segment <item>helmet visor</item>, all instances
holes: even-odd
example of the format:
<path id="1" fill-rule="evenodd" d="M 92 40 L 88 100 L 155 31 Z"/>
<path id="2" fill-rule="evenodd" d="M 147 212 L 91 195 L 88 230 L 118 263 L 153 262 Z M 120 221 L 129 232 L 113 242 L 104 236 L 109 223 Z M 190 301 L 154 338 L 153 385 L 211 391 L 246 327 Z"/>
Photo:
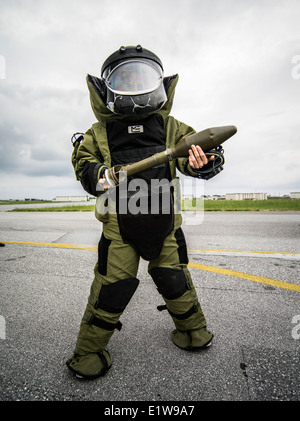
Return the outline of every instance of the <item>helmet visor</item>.
<path id="1" fill-rule="evenodd" d="M 117 94 L 124 95 L 137 95 L 151 92 L 157 89 L 163 81 L 163 71 L 159 65 L 151 60 L 137 59 L 139 60 L 129 60 L 121 63 L 111 70 L 109 68 L 105 70 L 103 76 L 106 84 L 109 90 Z"/>

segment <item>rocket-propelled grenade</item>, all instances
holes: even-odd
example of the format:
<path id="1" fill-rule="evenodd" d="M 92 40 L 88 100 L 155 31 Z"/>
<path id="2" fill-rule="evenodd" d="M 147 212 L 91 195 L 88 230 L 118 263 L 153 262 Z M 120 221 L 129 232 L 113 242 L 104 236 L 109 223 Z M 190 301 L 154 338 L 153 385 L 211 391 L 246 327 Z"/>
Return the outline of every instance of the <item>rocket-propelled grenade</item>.
<path id="1" fill-rule="evenodd" d="M 172 160 L 178 158 L 188 157 L 192 145 L 200 146 L 205 153 L 215 148 L 223 143 L 237 132 L 237 128 L 234 126 L 221 126 L 207 129 L 185 137 L 179 141 L 176 145 L 166 149 L 165 151 L 155 154 L 147 158 L 135 163 L 122 166 L 123 165 L 117 165 L 111 168 L 106 171 L 106 176 L 109 182 L 116 185 L 123 181 L 126 172 L 127 177 L 154 167 L 158 165 Z"/>

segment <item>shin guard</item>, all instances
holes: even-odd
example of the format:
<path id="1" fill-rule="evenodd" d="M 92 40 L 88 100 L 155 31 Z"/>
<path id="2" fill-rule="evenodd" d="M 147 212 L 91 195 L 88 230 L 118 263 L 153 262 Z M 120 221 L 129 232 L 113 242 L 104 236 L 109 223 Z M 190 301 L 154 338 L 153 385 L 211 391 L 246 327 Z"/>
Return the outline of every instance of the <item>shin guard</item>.
<path id="1" fill-rule="evenodd" d="M 76 346 L 75 353 L 80 354 L 100 352 L 105 348 L 114 332 L 115 329 L 121 330 L 122 325 L 119 319 L 137 288 L 139 281 L 135 278 L 129 278 L 110 284 L 101 286 L 100 293 L 96 299 L 89 298 L 85 313 L 82 320 Z"/>
<path id="2" fill-rule="evenodd" d="M 158 309 L 162 310 L 166 308 L 171 316 L 177 329 L 181 331 L 188 331 L 202 328 L 206 325 L 206 321 L 200 305 L 198 299 L 197 295 L 190 276 L 188 270 L 180 270 L 169 268 L 157 267 L 151 270 L 151 275 L 156 285 L 166 304 L 165 306 L 159 306 Z"/>

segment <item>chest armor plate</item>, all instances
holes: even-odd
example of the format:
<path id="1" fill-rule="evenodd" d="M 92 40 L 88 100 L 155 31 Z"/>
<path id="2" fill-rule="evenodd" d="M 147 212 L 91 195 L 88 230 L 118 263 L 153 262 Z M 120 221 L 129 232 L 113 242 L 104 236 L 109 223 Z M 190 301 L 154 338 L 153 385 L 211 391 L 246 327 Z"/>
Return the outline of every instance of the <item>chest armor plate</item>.
<path id="1" fill-rule="evenodd" d="M 164 241 L 168 234 L 172 231 L 174 223 L 173 195 L 170 182 L 171 180 L 169 164 L 165 163 L 128 178 L 125 189 L 124 185 L 117 187 L 117 209 L 120 231 L 124 242 L 132 244 L 145 260 L 151 260 L 159 256 Z M 166 139 L 162 117 L 158 114 L 154 114 L 136 123 L 115 119 L 110 119 L 107 123 L 107 136 L 111 157 L 112 166 L 119 164 L 123 165 L 136 162 L 166 149 Z"/>

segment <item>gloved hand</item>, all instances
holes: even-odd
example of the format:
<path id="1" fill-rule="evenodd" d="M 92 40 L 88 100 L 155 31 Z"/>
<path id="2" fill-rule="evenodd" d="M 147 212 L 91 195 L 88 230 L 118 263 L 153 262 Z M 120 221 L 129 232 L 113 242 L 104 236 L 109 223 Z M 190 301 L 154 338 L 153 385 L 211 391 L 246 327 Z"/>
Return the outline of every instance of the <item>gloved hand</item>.
<path id="1" fill-rule="evenodd" d="M 204 166 L 210 161 L 214 160 L 214 156 L 211 156 L 207 157 L 200 146 L 191 145 L 191 149 L 189 151 L 189 162 L 190 166 L 193 170 L 197 170 L 202 168 Z"/>
<path id="2" fill-rule="evenodd" d="M 223 166 L 225 162 L 224 154 L 224 150 L 221 145 L 205 153 L 201 150 L 200 152 L 197 145 L 193 151 L 190 151 L 189 163 L 192 171 L 192 174 L 187 167 L 187 171 L 191 176 L 207 180 L 213 177 L 218 174 L 223 170 Z M 205 155 L 205 159 L 203 156 L 203 153 Z"/>

